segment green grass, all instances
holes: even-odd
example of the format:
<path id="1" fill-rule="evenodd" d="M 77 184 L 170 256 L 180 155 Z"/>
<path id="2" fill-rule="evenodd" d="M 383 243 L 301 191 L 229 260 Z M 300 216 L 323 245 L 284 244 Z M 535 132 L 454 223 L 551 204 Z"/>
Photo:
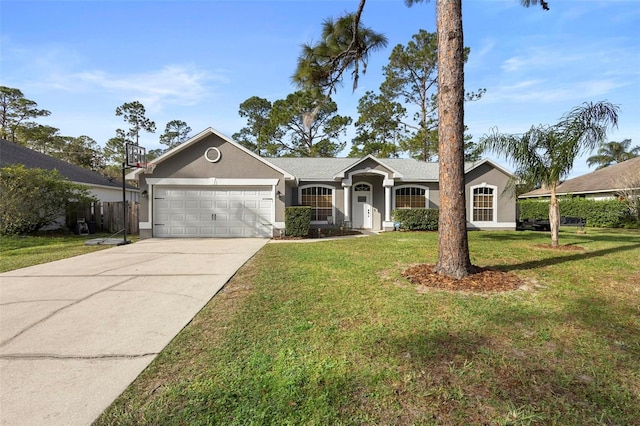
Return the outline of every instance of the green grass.
<path id="1" fill-rule="evenodd" d="M 26 236 L 0 236 L 0 272 L 4 272 L 84 254 L 110 247 L 108 246 L 84 246 L 86 240 L 100 237 L 101 235 L 82 236 L 66 234 L 64 235 L 54 234 L 52 235 Z"/>
<path id="2" fill-rule="evenodd" d="M 198 315 L 95 423 L 100 424 L 210 424 L 249 425 L 408 424 L 445 425 L 474 424 L 509 425 L 556 424 L 561 425 L 640 424 L 640 233 L 588 230 L 586 236 L 563 230 L 560 243 L 580 245 L 584 251 L 553 251 L 535 247 L 549 242 L 548 234 L 531 232 L 473 232 L 469 234 L 473 263 L 514 272 L 526 281 L 528 289 L 499 294 L 481 294 L 419 291 L 400 275 L 409 264 L 436 261 L 437 233 L 389 233 L 374 237 L 303 244 L 270 244 L 260 251 Z"/>

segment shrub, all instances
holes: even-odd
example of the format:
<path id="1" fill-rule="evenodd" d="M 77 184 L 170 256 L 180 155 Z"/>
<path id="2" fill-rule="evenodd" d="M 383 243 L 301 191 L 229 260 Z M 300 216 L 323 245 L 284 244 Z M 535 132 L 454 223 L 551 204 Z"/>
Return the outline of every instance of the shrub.
<path id="1" fill-rule="evenodd" d="M 434 231 L 438 229 L 439 209 L 416 208 L 418 209 L 399 209 L 393 211 L 393 217 L 395 222 L 399 222 L 401 225 L 401 229 L 411 230 Z"/>
<path id="2" fill-rule="evenodd" d="M 60 175 L 57 170 L 27 169 L 22 165 L 6 166 L 0 169 L 0 233 L 5 235 L 34 233 L 44 226 L 53 223 L 65 213 L 65 208 L 70 202 L 87 201 L 93 200 L 86 187 L 70 182 Z"/>
<path id="3" fill-rule="evenodd" d="M 305 237 L 309 234 L 311 218 L 311 206 L 291 206 L 285 208 L 285 235 L 297 237 Z"/>
<path id="4" fill-rule="evenodd" d="M 533 199 L 531 200 L 521 200 L 517 202 L 519 209 L 519 217 L 521 221 L 530 220 L 535 220 L 548 219 L 549 215 L 549 200 L 539 200 Z"/>
<path id="5" fill-rule="evenodd" d="M 560 217 L 578 217 L 586 220 L 587 226 L 596 227 L 619 227 L 628 222 L 628 209 L 624 202 L 617 199 L 605 200 L 596 200 L 576 197 L 574 198 L 559 198 Z M 548 219 L 549 200 L 522 200 L 518 202 L 520 209 L 520 220 L 535 219 Z"/>

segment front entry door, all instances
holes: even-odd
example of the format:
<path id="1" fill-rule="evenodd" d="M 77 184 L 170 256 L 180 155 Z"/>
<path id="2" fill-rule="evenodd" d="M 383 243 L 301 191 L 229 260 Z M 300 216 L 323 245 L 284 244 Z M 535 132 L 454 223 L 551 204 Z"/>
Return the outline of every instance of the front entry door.
<path id="1" fill-rule="evenodd" d="M 357 229 L 372 229 L 372 190 L 371 185 L 364 183 L 359 183 L 354 186 L 353 207 L 353 222 L 352 226 Z"/>

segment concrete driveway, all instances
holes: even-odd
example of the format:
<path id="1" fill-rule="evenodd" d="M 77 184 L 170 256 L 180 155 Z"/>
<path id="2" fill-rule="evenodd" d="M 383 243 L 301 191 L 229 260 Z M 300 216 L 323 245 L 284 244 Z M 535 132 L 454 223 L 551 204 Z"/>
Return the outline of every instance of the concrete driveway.
<path id="1" fill-rule="evenodd" d="M 143 370 L 170 341 L 222 287 L 245 262 L 267 243 L 268 239 L 151 239 L 72 258 L 0 274 L 0 425 L 89 425 Z"/>

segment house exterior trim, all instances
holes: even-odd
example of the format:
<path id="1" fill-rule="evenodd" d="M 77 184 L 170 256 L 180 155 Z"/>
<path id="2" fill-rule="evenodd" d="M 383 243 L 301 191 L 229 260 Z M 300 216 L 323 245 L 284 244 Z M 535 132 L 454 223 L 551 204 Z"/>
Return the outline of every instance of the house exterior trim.
<path id="1" fill-rule="evenodd" d="M 253 179 L 231 178 L 217 178 L 214 177 L 210 178 L 147 178 L 146 181 L 148 185 L 161 185 L 184 186 L 276 186 L 280 180 L 276 179 Z"/>
<path id="2" fill-rule="evenodd" d="M 498 210 L 497 206 L 498 200 L 498 187 L 495 185 L 488 184 L 485 182 L 480 183 L 469 187 L 470 196 L 469 199 L 469 216 L 470 222 L 472 226 L 481 228 L 486 227 L 507 226 L 498 222 Z M 493 190 L 492 197 L 492 216 L 493 220 L 489 221 L 473 221 L 474 213 L 474 190 L 478 188 L 489 188 Z"/>
<path id="3" fill-rule="evenodd" d="M 428 186 L 417 184 L 406 183 L 401 185 L 395 186 L 393 187 L 392 196 L 392 202 L 391 206 L 392 210 L 395 209 L 396 203 L 396 190 L 398 189 L 415 187 L 425 190 L 425 204 L 424 208 L 428 208 L 430 200 L 429 195 L 430 188 Z"/>
<path id="4" fill-rule="evenodd" d="M 335 222 L 336 214 L 336 187 L 327 184 L 315 183 L 311 184 L 305 184 L 298 187 L 298 197 L 299 203 L 301 203 L 302 197 L 302 191 L 305 189 L 315 187 L 320 187 L 330 189 L 332 192 L 331 200 L 332 206 L 332 212 L 331 216 Z M 328 221 L 313 221 L 312 219 L 311 224 L 314 225 L 324 225 L 328 224 Z"/>

